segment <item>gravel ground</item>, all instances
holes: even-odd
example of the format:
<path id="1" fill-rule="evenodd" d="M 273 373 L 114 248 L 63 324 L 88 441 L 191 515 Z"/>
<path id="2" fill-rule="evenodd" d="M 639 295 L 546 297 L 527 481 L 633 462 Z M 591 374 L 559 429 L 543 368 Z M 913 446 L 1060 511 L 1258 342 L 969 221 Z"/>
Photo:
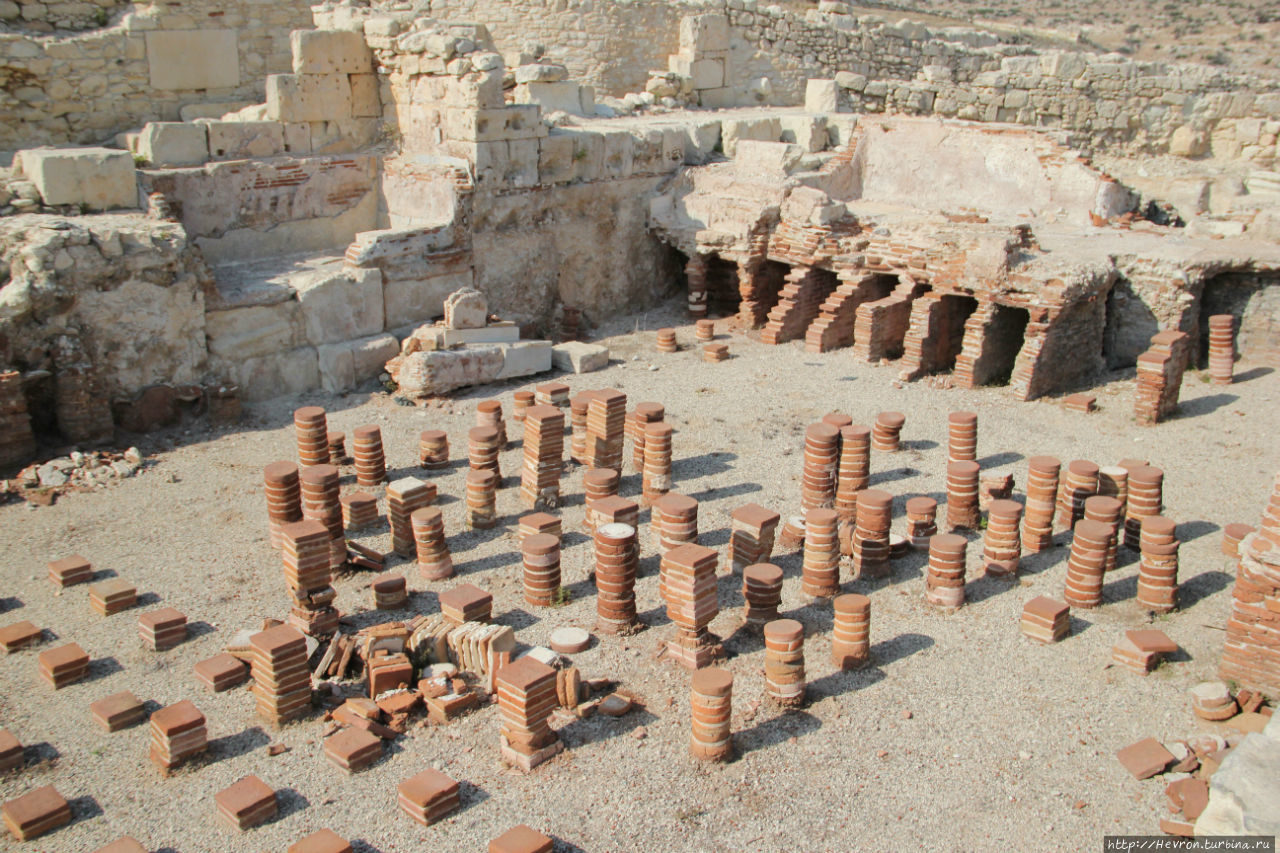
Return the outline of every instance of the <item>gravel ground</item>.
<path id="1" fill-rule="evenodd" d="M 50 783 L 74 803 L 76 821 L 28 847 L 47 851 L 90 851 L 128 833 L 149 847 L 183 851 L 278 850 L 320 827 L 330 827 L 365 851 L 482 850 L 487 840 L 522 821 L 553 835 L 570 851 L 1076 848 L 1096 846 L 1104 833 L 1153 833 L 1164 803 L 1162 783 L 1132 780 L 1113 757 L 1115 750 L 1149 734 L 1168 741 L 1213 727 L 1192 717 L 1184 690 L 1215 673 L 1230 596 L 1231 564 L 1220 553 L 1220 526 L 1236 520 L 1256 524 L 1280 459 L 1275 433 L 1280 374 L 1242 362 L 1247 381 L 1222 389 L 1189 374 L 1179 418 L 1153 429 L 1133 424 L 1131 373 L 1098 389 L 1099 413 L 1069 413 L 1052 400 L 1014 403 L 999 389 L 949 390 L 927 381 L 896 387 L 896 368 L 853 365 L 846 350 L 820 355 L 728 337 L 735 358 L 723 364 L 703 364 L 696 350 L 655 354 L 650 329 L 680 322 L 676 303 L 602 330 L 615 359 L 604 372 L 565 378 L 574 390 L 616 386 L 635 402 L 662 401 L 673 424 L 676 489 L 699 499 L 702 542 L 725 552 L 730 511 L 751 500 L 787 513 L 798 511 L 803 427 L 835 409 L 868 424 L 881 409 L 905 412 L 904 452 L 872 455 L 873 485 L 895 493 L 895 530 L 901 530 L 905 498 L 944 490 L 946 413 L 963 408 L 979 413 L 979 458 L 985 470 L 1009 470 L 1025 483 L 1025 457 L 1044 453 L 1107 464 L 1138 455 L 1166 469 L 1166 514 L 1180 522 L 1183 610 L 1156 621 L 1187 653 L 1146 678 L 1109 667 L 1109 650 L 1122 631 L 1148 621 L 1132 601 L 1138 567 L 1125 552 L 1100 610 L 1073 614 L 1073 636 L 1057 646 L 1039 647 L 1020 637 L 1016 620 L 1024 602 L 1037 594 L 1061 597 L 1067 547 L 1027 557 L 1017 584 L 976 578 L 981 544 L 971 535 L 969 605 L 949 616 L 924 604 L 921 554 L 899 560 L 887 581 L 845 581 L 844 590 L 871 594 L 874 666 L 843 674 L 830 664 L 830 607 L 801 600 L 798 553 L 774 554 L 787 576 L 782 610 L 805 623 L 811 704 L 796 713 L 777 713 L 765 702 L 760 639 L 740 630 L 740 579 L 723 575 L 715 632 L 726 637 L 735 684 L 733 723 L 740 756 L 722 767 L 699 764 L 688 755 L 688 672 L 655 656 L 672 629 L 658 603 L 656 561 L 643 514 L 640 610 L 650 629 L 628 639 L 605 637 L 574 659 L 585 675 L 617 678 L 646 703 L 627 716 L 558 723 L 567 751 L 525 777 L 499 761 L 497 708 L 486 707 L 445 727 L 412 727 L 373 768 L 350 777 L 323 759 L 319 717 L 274 732 L 257 717 L 248 689 L 208 694 L 191 675 L 194 663 L 218 652 L 236 631 L 288 611 L 278 553 L 268 546 L 260 468 L 293 454 L 291 410 L 303 402 L 326 406 L 333 429 L 380 424 L 393 469 L 412 474 L 418 430 L 446 428 L 458 458 L 476 401 L 496 395 L 509 415 L 514 383 L 474 391 L 437 407 L 405 408 L 383 394 L 284 400 L 252 408 L 239 429 L 175 431 L 138 440 L 151 463 L 140 475 L 98 493 L 65 495 L 53 508 L 0 507 L 0 556 L 6 569 L 2 624 L 29 619 L 58 638 L 0 662 L 0 723 L 27 745 L 28 767 L 0 779 L 3 800 Z M 581 531 L 581 469 L 566 474 L 564 581 L 574 598 L 561 608 L 536 609 L 523 604 L 516 542 L 518 442 L 502 456 L 501 526 L 491 531 L 464 533 L 462 464 L 436 476 L 460 580 L 424 583 L 407 564 L 414 610 L 434 612 L 437 593 L 464 579 L 493 591 L 495 618 L 516 627 L 522 644 L 543 644 L 554 627 L 594 625 L 594 596 L 585 579 L 592 546 Z M 107 736 L 90 719 L 90 702 L 128 688 L 157 707 L 190 697 L 207 716 L 211 745 L 208 757 L 166 779 L 148 762 L 146 724 Z M 103 619 L 90 610 L 86 586 L 56 595 L 46 577 L 46 561 L 75 552 L 135 584 L 145 598 L 136 610 Z M 462 811 L 426 829 L 395 809 L 395 784 L 431 765 L 465 782 Z M 213 794 L 251 772 L 282 794 L 279 819 L 239 836 L 215 823 Z M 169 653 L 146 652 L 137 637 L 136 616 L 165 604 L 181 609 L 193 623 L 193 637 Z M 37 651 L 74 640 L 93 657 L 90 679 L 56 692 L 37 678 Z M 376 621 L 367 573 L 338 578 L 338 605 L 364 625 Z M 638 494 L 638 478 L 627 468 L 622 493 Z M 681 343 L 692 343 L 692 326 L 680 326 Z M 272 741 L 290 750 L 269 756 Z"/>

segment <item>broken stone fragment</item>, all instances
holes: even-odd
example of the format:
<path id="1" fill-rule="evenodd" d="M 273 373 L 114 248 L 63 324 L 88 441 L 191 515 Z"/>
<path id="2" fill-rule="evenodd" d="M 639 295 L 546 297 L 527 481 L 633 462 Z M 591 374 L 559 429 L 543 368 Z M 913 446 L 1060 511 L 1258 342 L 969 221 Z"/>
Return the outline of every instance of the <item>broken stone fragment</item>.
<path id="1" fill-rule="evenodd" d="M 609 349 L 601 345 L 572 341 L 555 345 L 552 349 L 552 364 L 557 369 L 578 374 L 596 371 L 607 367 L 609 362 Z"/>

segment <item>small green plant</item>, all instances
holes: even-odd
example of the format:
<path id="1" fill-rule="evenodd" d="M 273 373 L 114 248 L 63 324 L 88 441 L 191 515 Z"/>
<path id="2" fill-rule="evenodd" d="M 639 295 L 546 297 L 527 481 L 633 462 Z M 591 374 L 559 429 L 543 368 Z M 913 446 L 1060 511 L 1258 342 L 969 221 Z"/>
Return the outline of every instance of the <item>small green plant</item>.
<path id="1" fill-rule="evenodd" d="M 572 595 L 565 587 L 560 587 L 556 592 L 552 600 L 552 606 L 559 607 L 567 605 L 572 600 Z"/>
<path id="2" fill-rule="evenodd" d="M 135 164 L 135 166 L 140 167 L 145 166 L 148 162 L 146 157 L 140 154 L 135 153 L 133 156 L 133 160 Z"/>
<path id="3" fill-rule="evenodd" d="M 90 211 L 89 205 L 85 202 L 80 202 L 78 206 L 79 212 L 82 215 L 87 215 Z"/>
<path id="4" fill-rule="evenodd" d="M 93 15 L 93 22 L 99 27 L 105 27 L 109 22 L 109 14 L 105 8 L 98 8 Z"/>
<path id="5" fill-rule="evenodd" d="M 578 162 L 586 159 L 588 155 L 588 152 L 586 148 L 576 148 L 573 155 L 573 161 Z"/>
<path id="6" fill-rule="evenodd" d="M 678 821 L 686 824 L 707 813 L 707 809 L 702 807 L 692 807 L 690 808 L 681 808 L 677 810 L 675 815 Z"/>

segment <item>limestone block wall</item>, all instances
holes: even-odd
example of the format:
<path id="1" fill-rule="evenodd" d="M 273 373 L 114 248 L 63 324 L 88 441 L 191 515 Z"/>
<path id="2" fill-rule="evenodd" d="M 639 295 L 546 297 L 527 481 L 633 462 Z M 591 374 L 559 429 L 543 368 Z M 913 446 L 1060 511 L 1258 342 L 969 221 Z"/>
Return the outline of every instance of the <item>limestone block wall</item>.
<path id="1" fill-rule="evenodd" d="M 104 27 L 83 32 L 0 32 L 0 152 L 44 144 L 86 144 L 110 140 L 115 134 L 154 120 L 178 120 L 183 106 L 214 102 L 236 107 L 262 99 L 266 74 L 291 71 L 289 31 L 311 27 L 311 14 L 306 2 L 263 3 L 252 0 L 194 0 L 180 4 L 136 3 Z M 54 25 L 58 21 L 51 4 L 41 14 Z"/>

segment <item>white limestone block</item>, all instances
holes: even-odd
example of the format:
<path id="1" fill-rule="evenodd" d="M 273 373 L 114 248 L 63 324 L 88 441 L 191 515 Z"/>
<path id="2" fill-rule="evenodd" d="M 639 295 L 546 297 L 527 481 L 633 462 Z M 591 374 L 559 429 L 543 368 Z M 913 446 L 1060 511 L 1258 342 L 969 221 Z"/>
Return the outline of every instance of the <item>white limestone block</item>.
<path id="1" fill-rule="evenodd" d="M 138 137 L 136 150 L 150 165 L 158 167 L 187 166 L 203 164 L 209 159 L 208 141 L 205 126 L 201 124 L 181 122 L 151 122 L 144 126 Z"/>
<path id="2" fill-rule="evenodd" d="M 552 368 L 552 346 L 550 341 L 523 341 L 508 345 L 502 345 L 503 365 L 496 378 L 501 379 L 516 378 L 547 371 Z"/>
<path id="3" fill-rule="evenodd" d="M 444 326 L 449 329 L 473 329 L 482 328 L 487 324 L 488 310 L 487 300 L 481 292 L 473 288 L 465 288 L 450 294 L 444 302 Z"/>
<path id="4" fill-rule="evenodd" d="M 291 277 L 291 283 L 296 289 L 308 340 L 313 346 L 371 336 L 384 329 L 383 285 L 381 273 L 377 268 L 345 268 L 337 264 Z"/>
<path id="5" fill-rule="evenodd" d="M 605 368 L 609 362 L 609 350 L 606 346 L 576 341 L 570 341 L 554 345 L 552 349 L 552 363 L 555 368 L 576 374 L 591 372 Z"/>
<path id="6" fill-rule="evenodd" d="M 290 33 L 290 44 L 293 61 L 293 71 L 297 74 L 372 74 L 372 54 L 362 35 L 358 32 L 337 30 L 296 30 Z"/>
<path id="7" fill-rule="evenodd" d="M 154 89 L 169 90 L 225 89 L 237 87 L 240 83 L 240 62 L 236 30 L 226 29 L 203 29 L 199 30 L 160 30 L 147 32 L 145 36 L 150 83 Z"/>
<path id="8" fill-rule="evenodd" d="M 838 111 L 838 87 L 834 79 L 810 79 L 806 81 L 805 104 L 805 111 L 812 113 L 833 113 Z"/>
<path id="9" fill-rule="evenodd" d="M 348 76 L 344 74 L 273 74 L 266 77 L 267 115 L 271 120 L 287 122 L 312 122 L 347 119 L 352 118 L 352 91 Z"/>
<path id="10" fill-rule="evenodd" d="M 209 155 L 212 160 L 228 160 L 275 156 L 285 151 L 284 127 L 281 123 L 273 121 L 212 121 L 200 120 L 206 129 Z"/>
<path id="11" fill-rule="evenodd" d="M 19 152 L 23 174 L 34 183 L 46 205 L 82 205 L 92 210 L 104 210 L 138 207 L 138 192 L 135 166 L 132 155 L 127 151 L 95 147 L 77 148 L 59 148 L 43 147 Z"/>

